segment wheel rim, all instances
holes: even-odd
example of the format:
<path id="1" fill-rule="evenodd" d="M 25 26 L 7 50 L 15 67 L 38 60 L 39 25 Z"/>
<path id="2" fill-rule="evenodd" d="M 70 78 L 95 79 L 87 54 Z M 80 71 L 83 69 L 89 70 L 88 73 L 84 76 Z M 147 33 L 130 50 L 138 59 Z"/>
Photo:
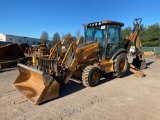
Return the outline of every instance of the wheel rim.
<path id="1" fill-rule="evenodd" d="M 125 60 L 124 59 L 120 61 L 119 68 L 120 72 L 123 72 L 125 67 Z"/>
<path id="2" fill-rule="evenodd" d="M 95 84 L 97 83 L 99 78 L 98 79 L 98 75 L 97 71 L 93 71 L 91 75 L 91 81 L 94 85 Z"/>

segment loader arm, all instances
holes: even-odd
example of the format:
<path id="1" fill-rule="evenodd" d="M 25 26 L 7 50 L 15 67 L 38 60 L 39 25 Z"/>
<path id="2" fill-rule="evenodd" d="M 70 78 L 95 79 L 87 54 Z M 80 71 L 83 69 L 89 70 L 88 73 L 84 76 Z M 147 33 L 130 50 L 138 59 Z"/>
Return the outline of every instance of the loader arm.
<path id="1" fill-rule="evenodd" d="M 92 57 L 92 53 L 97 52 L 98 48 L 99 50 L 99 45 L 98 43 L 94 43 L 89 45 L 78 48 L 77 46 L 77 42 L 76 44 L 72 43 L 72 45 L 71 43 L 67 51 L 63 60 L 62 61 L 60 66 L 67 69 L 67 73 L 65 79 L 64 78 L 64 83 L 66 84 L 72 76 L 73 74 L 77 69 L 80 64 L 80 62 L 81 62 L 85 59 L 83 58 L 90 59 L 89 57 Z M 98 56 L 97 56 L 92 59 L 94 60 L 94 58 L 97 59 Z"/>
<path id="2" fill-rule="evenodd" d="M 53 46 L 55 47 L 50 50 L 50 54 L 48 59 L 54 59 L 56 55 L 57 50 L 57 46 L 58 47 L 60 43 L 57 42 L 55 46 Z M 61 46 L 64 44 L 65 40 L 64 38 L 61 43 Z"/>
<path id="3" fill-rule="evenodd" d="M 54 56 L 56 52 L 57 49 L 56 49 L 58 45 L 58 43 L 55 43 L 57 44 L 53 47 L 55 48 L 51 48 L 49 58 L 47 59 L 51 59 L 55 57 Z"/>

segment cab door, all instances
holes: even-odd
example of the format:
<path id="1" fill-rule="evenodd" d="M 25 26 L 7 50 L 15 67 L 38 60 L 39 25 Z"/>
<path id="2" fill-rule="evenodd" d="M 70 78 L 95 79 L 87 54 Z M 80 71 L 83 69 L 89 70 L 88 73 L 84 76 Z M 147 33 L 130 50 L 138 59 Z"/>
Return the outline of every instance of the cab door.
<path id="1" fill-rule="evenodd" d="M 118 25 L 108 25 L 107 30 L 108 28 L 107 33 L 107 38 L 106 53 L 106 58 L 111 58 L 114 54 L 114 53 L 120 49 L 120 48 L 124 48 L 123 42 L 122 39 L 122 34 L 121 27 Z"/>

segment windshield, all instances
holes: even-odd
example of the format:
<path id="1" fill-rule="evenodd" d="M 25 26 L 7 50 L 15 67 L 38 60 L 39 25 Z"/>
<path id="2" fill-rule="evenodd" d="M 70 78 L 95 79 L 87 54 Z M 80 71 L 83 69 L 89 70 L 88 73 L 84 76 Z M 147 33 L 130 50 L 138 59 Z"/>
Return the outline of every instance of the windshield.
<path id="1" fill-rule="evenodd" d="M 102 25 L 104 26 L 98 26 L 86 27 L 85 38 L 86 42 L 95 41 L 95 42 L 99 42 L 101 46 L 102 45 L 105 44 L 106 36 L 106 25 Z"/>

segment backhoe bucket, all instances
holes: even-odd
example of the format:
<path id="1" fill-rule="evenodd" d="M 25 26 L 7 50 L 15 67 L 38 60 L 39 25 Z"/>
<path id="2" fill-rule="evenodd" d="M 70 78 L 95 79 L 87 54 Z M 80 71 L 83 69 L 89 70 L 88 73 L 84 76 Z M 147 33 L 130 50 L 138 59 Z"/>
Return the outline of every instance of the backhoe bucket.
<path id="1" fill-rule="evenodd" d="M 20 74 L 14 83 L 14 87 L 22 94 L 31 102 L 34 104 L 38 104 L 42 102 L 46 101 L 53 98 L 58 97 L 59 93 L 60 84 L 50 75 L 48 73 L 44 73 L 44 72 L 38 70 L 31 67 L 26 66 L 22 64 L 18 64 L 18 67 Z"/>

